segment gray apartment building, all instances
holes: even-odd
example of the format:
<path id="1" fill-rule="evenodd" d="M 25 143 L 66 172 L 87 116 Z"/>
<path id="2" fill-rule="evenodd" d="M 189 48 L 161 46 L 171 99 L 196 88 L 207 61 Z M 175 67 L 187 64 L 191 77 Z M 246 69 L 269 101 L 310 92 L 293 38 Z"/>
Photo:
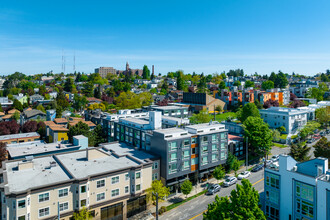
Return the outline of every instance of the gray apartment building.
<path id="1" fill-rule="evenodd" d="M 168 105 L 170 106 L 160 106 L 154 105 L 156 106 L 150 106 L 146 108 L 150 111 L 159 111 L 163 114 L 161 115 L 167 116 L 181 118 L 188 118 L 188 107 L 178 106 L 172 105 L 174 106 Z"/>
<path id="2" fill-rule="evenodd" d="M 98 220 L 111 219 L 127 219 L 140 212 L 146 210 L 146 189 L 150 188 L 153 178 L 159 179 L 159 160 L 154 155 L 133 149 L 122 143 L 104 144 L 100 147 L 34 158 L 28 158 L 24 160 L 13 160 L 3 162 L 0 172 L 1 179 L 0 192 L 1 201 L 0 206 L 1 219 L 11 220 L 16 219 L 20 220 L 53 219 L 69 220 L 75 212 L 85 207 L 89 209 L 94 219 Z"/>
<path id="3" fill-rule="evenodd" d="M 100 67 L 95 69 L 95 73 L 99 73 L 102 78 L 105 78 L 106 77 L 108 73 L 115 74 L 116 74 L 116 69 L 115 69 L 112 67 Z"/>
<path id="4" fill-rule="evenodd" d="M 185 129 L 179 128 L 172 128 L 155 130 L 151 133 L 146 135 L 150 137 L 150 151 L 160 155 L 161 161 L 161 168 L 160 173 L 161 179 L 166 185 L 170 187 L 172 193 L 180 189 L 180 183 L 189 178 L 194 183 L 199 182 L 202 178 L 206 178 L 213 171 L 215 167 L 226 162 L 228 151 L 228 133 L 223 124 L 215 123 L 205 123 L 207 124 L 202 124 L 186 126 Z"/>

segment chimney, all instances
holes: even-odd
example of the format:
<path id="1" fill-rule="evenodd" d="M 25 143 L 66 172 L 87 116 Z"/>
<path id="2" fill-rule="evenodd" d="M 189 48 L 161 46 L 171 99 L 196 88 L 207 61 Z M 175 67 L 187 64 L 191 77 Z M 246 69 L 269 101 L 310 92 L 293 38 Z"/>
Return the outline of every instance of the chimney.
<path id="1" fill-rule="evenodd" d="M 162 117 L 161 112 L 157 111 L 152 111 L 150 112 L 149 113 L 149 124 L 153 130 L 160 129 L 162 126 Z"/>

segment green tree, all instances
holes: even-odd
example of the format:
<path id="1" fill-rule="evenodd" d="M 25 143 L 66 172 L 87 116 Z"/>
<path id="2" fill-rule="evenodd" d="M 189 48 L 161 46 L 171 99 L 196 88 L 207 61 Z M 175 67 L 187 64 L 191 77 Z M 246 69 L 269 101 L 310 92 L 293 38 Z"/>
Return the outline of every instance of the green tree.
<path id="1" fill-rule="evenodd" d="M 305 96 L 308 98 L 318 99 L 316 100 L 318 101 L 322 101 L 323 99 L 324 93 L 326 93 L 322 90 L 318 88 L 309 88 L 311 89 L 307 89 L 309 90 L 307 91 Z"/>
<path id="2" fill-rule="evenodd" d="M 232 169 L 233 169 L 235 173 L 235 177 L 237 175 L 237 171 L 238 171 L 241 165 L 241 162 L 235 157 L 234 161 L 233 162 Z"/>
<path id="3" fill-rule="evenodd" d="M 301 129 L 299 133 L 300 137 L 303 139 L 307 138 L 308 136 L 313 134 L 316 129 L 320 128 L 321 124 L 317 122 L 313 121 L 309 121 L 304 127 L 304 128 Z"/>
<path id="4" fill-rule="evenodd" d="M 147 66 L 148 65 L 144 65 L 143 68 L 143 75 L 142 73 L 143 79 L 149 79 L 150 77 L 150 71 Z"/>
<path id="5" fill-rule="evenodd" d="M 57 105 L 62 107 L 62 109 L 64 109 L 68 107 L 70 105 L 65 95 L 61 90 L 57 95 L 56 99 Z"/>
<path id="6" fill-rule="evenodd" d="M 268 81 L 264 81 L 261 86 L 262 89 L 266 91 L 266 90 L 271 89 L 275 88 L 274 87 L 274 82 L 270 80 L 266 80 Z"/>
<path id="7" fill-rule="evenodd" d="M 20 119 L 20 113 L 18 111 L 14 111 L 16 112 L 10 117 L 13 119 L 17 121 Z"/>
<path id="8" fill-rule="evenodd" d="M 262 109 L 263 107 L 264 106 L 260 104 L 262 103 L 258 102 L 260 101 L 256 99 L 254 102 L 254 103 L 258 109 Z"/>
<path id="9" fill-rule="evenodd" d="M 217 107 L 216 105 L 215 111 L 222 112 L 223 111 L 222 106 L 218 105 Z"/>
<path id="10" fill-rule="evenodd" d="M 254 103 L 247 103 L 242 109 L 242 110 L 237 112 L 237 118 L 243 123 L 247 118 L 251 116 L 254 117 L 260 117 L 260 115 L 259 111 L 257 107 Z"/>
<path id="11" fill-rule="evenodd" d="M 92 97 L 93 95 L 94 88 L 94 84 L 93 83 L 89 81 L 90 82 L 86 82 L 84 85 L 84 89 L 83 87 L 82 91 L 87 97 Z"/>
<path id="12" fill-rule="evenodd" d="M 93 218 L 91 214 L 86 208 L 87 207 L 83 207 L 79 212 L 73 213 L 73 219 L 76 220 L 92 220 Z"/>
<path id="13" fill-rule="evenodd" d="M 45 113 L 46 113 L 46 111 L 44 107 L 40 104 L 39 104 L 36 109 L 41 111 Z"/>
<path id="14" fill-rule="evenodd" d="M 233 86 L 240 86 L 241 84 L 241 82 L 239 81 L 235 81 L 233 84 Z"/>
<path id="15" fill-rule="evenodd" d="M 248 79 L 245 83 L 244 87 L 245 85 L 245 89 L 246 88 L 254 87 L 255 85 L 253 84 L 255 83 L 249 80 Z"/>
<path id="16" fill-rule="evenodd" d="M 190 122 L 193 124 L 206 123 L 210 122 L 211 118 L 212 118 L 207 111 L 208 110 L 205 110 L 201 111 L 197 114 L 192 114 L 194 115 L 190 118 Z"/>
<path id="17" fill-rule="evenodd" d="M 151 188 L 147 189 L 147 200 L 152 202 L 154 205 L 156 202 L 156 194 L 158 194 L 158 198 L 159 202 L 164 201 L 164 198 L 168 196 L 170 193 L 170 192 L 169 188 L 165 187 L 161 181 L 162 180 L 154 180 L 153 182 L 152 180 Z"/>
<path id="18" fill-rule="evenodd" d="M 285 88 L 288 84 L 288 80 L 286 76 L 283 72 L 279 71 L 279 72 L 276 77 L 274 83 L 275 87 L 278 88 Z"/>
<path id="19" fill-rule="evenodd" d="M 238 184 L 236 186 L 236 190 L 231 190 L 231 197 L 223 197 L 219 198 L 217 194 L 214 202 L 208 205 L 208 209 L 203 215 L 203 219 L 208 220 L 230 220 L 228 219 L 239 220 L 247 219 L 251 220 L 254 219 L 263 220 L 267 220 L 263 212 L 259 206 L 259 193 L 254 188 L 247 178 L 242 180 L 242 185 Z"/>
<path id="20" fill-rule="evenodd" d="M 202 76 L 204 75 L 202 74 L 201 73 L 200 80 L 197 84 L 198 92 L 201 93 L 206 93 L 207 85 L 206 77 Z"/>
<path id="21" fill-rule="evenodd" d="M 226 162 L 226 166 L 225 164 L 226 168 L 226 171 L 229 172 L 231 171 L 233 167 L 233 163 L 236 158 L 231 152 L 228 152 L 228 156 Z"/>
<path id="22" fill-rule="evenodd" d="M 101 97 L 101 91 L 99 86 L 95 88 L 94 91 L 94 97 L 98 99 L 102 98 Z"/>
<path id="23" fill-rule="evenodd" d="M 304 144 L 300 143 L 298 144 L 292 144 L 291 146 L 289 155 L 295 159 L 295 160 L 299 162 L 303 162 L 308 160 L 310 159 L 309 152 L 311 148 Z"/>
<path id="24" fill-rule="evenodd" d="M 181 186 L 181 190 L 182 192 L 186 197 L 187 199 L 187 197 L 190 193 L 192 189 L 192 185 L 191 181 L 188 180 L 190 179 L 186 179 Z"/>
<path id="25" fill-rule="evenodd" d="M 79 135 L 83 135 L 87 137 L 91 136 L 89 134 L 89 126 L 85 123 L 84 123 L 81 121 L 80 120 L 77 124 L 69 128 L 68 134 L 69 142 L 72 143 L 73 143 L 73 136 Z"/>
<path id="26" fill-rule="evenodd" d="M 74 82 L 74 80 L 70 77 L 68 77 L 65 82 L 64 86 L 64 90 L 67 92 L 68 92 L 72 93 L 75 87 Z"/>
<path id="27" fill-rule="evenodd" d="M 213 173 L 213 175 L 218 181 L 224 178 L 226 174 L 224 167 L 222 165 L 218 165 L 215 169 Z"/>
<path id="28" fill-rule="evenodd" d="M 0 105 L 0 112 L 4 112 L 3 111 L 1 104 Z"/>
<path id="29" fill-rule="evenodd" d="M 79 95 L 75 95 L 74 97 L 74 101 L 72 107 L 77 110 L 80 111 L 88 104 L 88 101 L 86 97 L 82 95 L 81 96 Z"/>
<path id="30" fill-rule="evenodd" d="M 185 86 L 184 79 L 184 75 L 182 71 L 177 71 L 177 90 L 184 90 L 184 84 Z"/>
<path id="31" fill-rule="evenodd" d="M 106 136 L 101 125 L 97 125 L 93 131 L 92 133 L 93 133 L 94 138 L 94 142 L 93 146 L 97 146 L 102 143 L 105 143 L 106 141 Z"/>
<path id="32" fill-rule="evenodd" d="M 283 126 L 279 127 L 277 129 L 282 135 L 285 131 L 286 133 L 286 128 Z"/>
<path id="33" fill-rule="evenodd" d="M 23 111 L 23 106 L 21 102 L 20 102 L 16 99 L 14 99 L 13 103 L 13 107 L 16 109 L 20 111 Z"/>
<path id="34" fill-rule="evenodd" d="M 327 128 L 329 126 L 330 120 L 330 106 L 326 106 L 328 107 L 316 109 L 315 114 L 316 112 L 316 120 L 323 126 L 321 127 Z"/>
<path id="35" fill-rule="evenodd" d="M 46 94 L 47 90 L 46 92 L 46 88 L 45 85 L 43 85 L 39 87 L 39 94 L 42 95 Z"/>
<path id="36" fill-rule="evenodd" d="M 326 137 L 322 137 L 314 146 L 315 150 L 314 151 L 314 156 L 317 157 L 321 157 L 328 158 L 330 161 L 330 141 L 328 141 Z"/>
<path id="37" fill-rule="evenodd" d="M 275 128 L 272 132 L 273 137 L 273 141 L 275 142 L 279 142 L 280 140 L 280 136 L 281 136 L 279 131 L 276 129 Z"/>
<path id="38" fill-rule="evenodd" d="M 249 146 L 250 144 L 252 150 L 256 152 L 257 154 L 262 155 L 266 158 L 266 156 L 269 152 L 271 149 L 273 136 L 272 138 L 272 132 L 269 128 L 267 124 L 259 117 L 254 117 L 250 116 L 244 121 L 243 126 L 245 133 L 245 137 L 248 137 L 249 142 Z"/>
<path id="39" fill-rule="evenodd" d="M 219 90 L 225 89 L 226 87 L 226 85 L 224 81 L 221 81 L 219 84 Z"/>

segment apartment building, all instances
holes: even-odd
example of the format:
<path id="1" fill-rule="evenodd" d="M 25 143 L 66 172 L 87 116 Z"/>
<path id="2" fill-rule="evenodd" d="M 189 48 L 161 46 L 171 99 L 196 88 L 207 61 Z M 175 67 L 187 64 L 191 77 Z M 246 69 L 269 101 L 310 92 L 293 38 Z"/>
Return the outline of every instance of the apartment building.
<path id="1" fill-rule="evenodd" d="M 188 118 L 188 107 L 179 106 L 171 105 L 169 106 L 149 106 L 148 109 L 150 111 L 160 111 L 164 116 L 168 116 L 180 118 Z"/>
<path id="2" fill-rule="evenodd" d="M 35 141 L 40 139 L 40 135 L 36 132 L 31 132 L 29 133 L 21 133 L 17 134 L 5 135 L 0 136 L 0 142 L 3 142 L 7 144 L 14 144 L 18 143 L 27 142 Z"/>
<path id="3" fill-rule="evenodd" d="M 299 129 L 303 128 L 304 125 L 306 125 L 308 120 L 309 120 L 308 115 L 308 110 L 277 107 L 271 107 L 271 108 L 259 110 L 262 119 L 268 124 L 270 128 L 275 129 L 282 126 L 286 128 L 286 133 L 289 134 L 293 134 L 297 133 Z"/>
<path id="4" fill-rule="evenodd" d="M 276 162 L 265 168 L 264 175 L 265 176 L 264 185 L 265 196 L 264 200 L 264 210 L 268 220 L 290 219 L 294 220 L 303 219 L 309 220 L 324 219 L 330 219 L 330 173 L 328 169 L 328 159 L 324 158 L 318 158 L 308 161 L 299 163 L 289 156 L 284 155 L 280 155 L 278 163 Z"/>
<path id="5" fill-rule="evenodd" d="M 303 80 L 298 82 L 290 83 L 290 92 L 294 94 L 299 98 L 304 98 L 308 90 L 312 88 L 318 88 L 318 81 L 307 80 Z"/>
<path id="6" fill-rule="evenodd" d="M 115 69 L 112 67 L 100 67 L 95 69 L 95 73 L 99 73 L 102 78 L 106 78 L 106 77 L 108 73 L 112 74 L 116 74 L 116 69 Z"/>
<path id="7" fill-rule="evenodd" d="M 59 219 L 68 220 L 72 217 L 73 213 L 85 207 L 90 211 L 94 219 L 98 220 L 102 219 L 126 219 L 142 211 L 146 210 L 146 201 L 145 190 L 151 186 L 153 174 L 157 172 L 159 161 L 153 155 L 131 149 L 122 150 L 120 146 L 111 146 L 111 144 L 106 144 L 101 147 L 54 155 L 36 158 L 29 157 L 25 160 L 21 160 L 7 161 L 3 162 L 0 174 L 2 182 L 0 186 L 1 209 L 1 219 L 25 219 L 29 220 L 40 219 Z"/>
<path id="8" fill-rule="evenodd" d="M 254 91 L 252 89 L 250 90 L 247 89 L 243 91 L 242 94 L 242 99 L 243 105 L 247 104 L 248 103 L 254 103 L 255 98 L 254 97 Z"/>
<path id="9" fill-rule="evenodd" d="M 180 190 L 180 183 L 189 178 L 194 183 L 208 176 L 213 171 L 215 167 L 226 162 L 228 151 L 228 135 L 224 125 L 217 123 L 205 123 L 207 124 L 190 125 L 185 127 L 185 129 L 179 128 L 171 128 L 154 130 L 151 134 L 147 134 L 150 138 L 150 151 L 160 155 L 161 161 L 161 168 L 160 173 L 161 179 L 166 185 L 170 187 L 172 193 Z"/>

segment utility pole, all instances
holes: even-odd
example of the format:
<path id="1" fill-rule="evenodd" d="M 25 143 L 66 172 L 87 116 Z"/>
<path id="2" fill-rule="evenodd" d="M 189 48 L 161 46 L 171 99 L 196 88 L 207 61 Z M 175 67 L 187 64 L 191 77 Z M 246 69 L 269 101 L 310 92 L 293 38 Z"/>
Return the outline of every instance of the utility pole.
<path id="1" fill-rule="evenodd" d="M 246 137 L 246 171 L 248 168 L 248 137 Z"/>
<path id="2" fill-rule="evenodd" d="M 156 220 L 158 220 L 158 192 L 152 194 L 156 196 Z"/>

